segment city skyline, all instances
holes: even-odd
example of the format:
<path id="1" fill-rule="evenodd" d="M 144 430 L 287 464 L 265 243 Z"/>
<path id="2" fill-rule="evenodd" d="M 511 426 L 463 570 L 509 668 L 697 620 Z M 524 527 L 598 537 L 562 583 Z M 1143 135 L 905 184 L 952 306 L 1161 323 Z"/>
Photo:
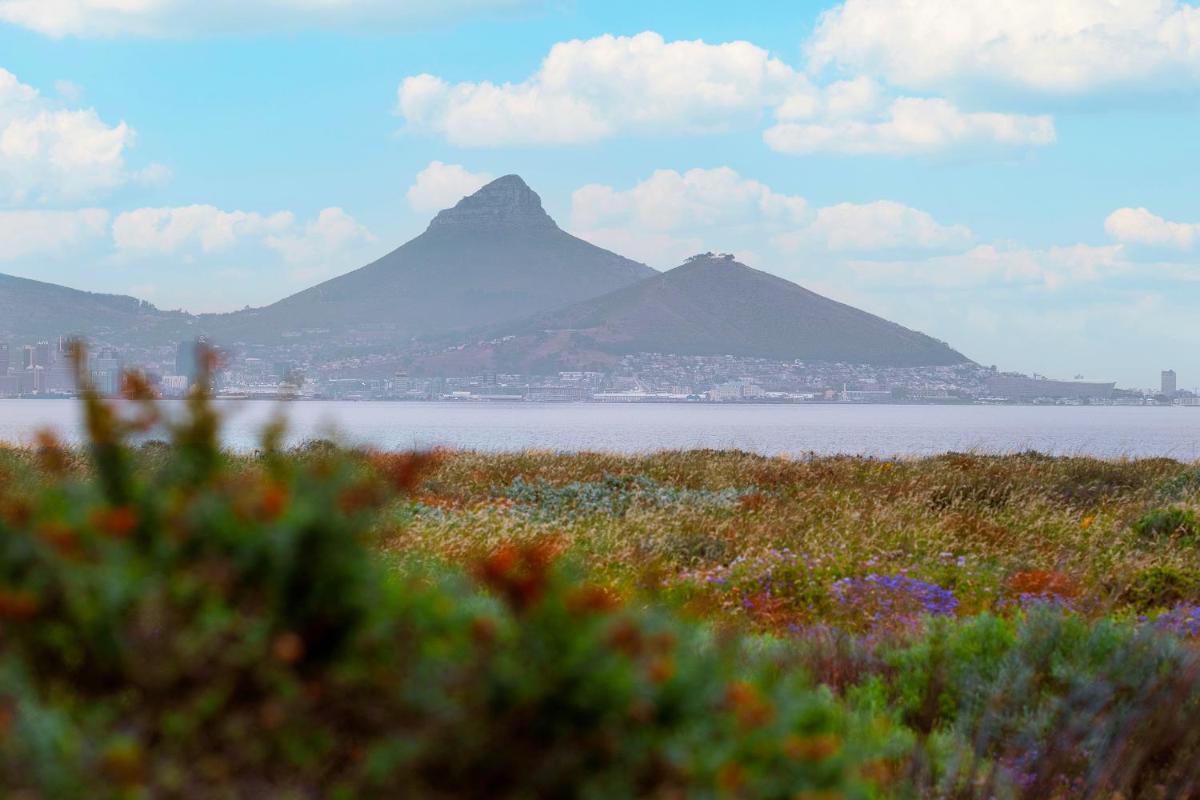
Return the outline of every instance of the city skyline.
<path id="1" fill-rule="evenodd" d="M 565 230 L 662 270 L 704 249 L 735 253 L 755 266 L 947 341 L 981 363 L 1062 377 L 1080 374 L 1149 387 L 1167 365 L 1195 374 L 1200 333 L 1190 319 L 1200 295 L 1200 211 L 1190 137 L 1196 123 L 1200 13 L 1192 3 L 1078 1 L 1049 20 L 1037 2 L 1016 2 L 1003 20 L 976 3 L 764 3 L 753 17 L 714 3 L 699 3 L 688 16 L 629 3 L 459 2 L 442 14 L 431 4 L 353 0 L 334 6 L 278 0 L 201 6 L 185 0 L 123 4 L 0 0 L 0 173 L 7 177 L 0 203 L 0 271 L 202 312 L 262 304 L 364 264 L 419 232 L 433 212 L 499 175 L 519 171 L 535 186 Z M 985 47 L 969 39 L 972 21 L 993 34 Z M 667 65 L 685 66 L 691 87 L 674 83 Z M 923 28 L 920 21 L 947 16 L 962 25 Z M 881 25 L 895 34 L 882 42 L 869 34 Z"/>

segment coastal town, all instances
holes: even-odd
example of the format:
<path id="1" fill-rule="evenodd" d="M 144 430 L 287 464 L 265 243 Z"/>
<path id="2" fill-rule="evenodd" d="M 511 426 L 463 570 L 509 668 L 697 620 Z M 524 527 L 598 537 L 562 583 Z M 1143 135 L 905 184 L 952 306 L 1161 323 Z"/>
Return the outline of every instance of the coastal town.
<path id="1" fill-rule="evenodd" d="M 1057 380 L 968 363 L 945 366 L 897 367 L 830 362 L 787 361 L 735 356 L 689 356 L 655 353 L 624 355 L 614 367 L 603 371 L 559 370 L 527 374 L 494 372 L 471 375 L 432 375 L 396 367 L 395 359 L 367 356 L 334 359 L 297 356 L 294 350 L 259 348 L 247 352 L 214 348 L 219 367 L 211 378 L 213 391 L 220 397 L 252 399 L 483 402 L 718 403 L 1050 404 L 1059 405 L 1200 406 L 1200 394 L 1180 387 L 1174 370 L 1162 370 L 1157 387 L 1119 388 L 1115 382 L 1083 379 Z M 203 337 L 167 347 L 137 349 L 100 346 L 89 349 L 85 375 L 100 395 L 118 396 L 126 371 L 137 371 L 163 398 L 183 397 L 199 378 L 199 351 L 211 347 Z M 18 345 L 0 343 L 0 398 L 71 397 L 77 393 L 75 370 L 68 357 L 67 337 Z"/>

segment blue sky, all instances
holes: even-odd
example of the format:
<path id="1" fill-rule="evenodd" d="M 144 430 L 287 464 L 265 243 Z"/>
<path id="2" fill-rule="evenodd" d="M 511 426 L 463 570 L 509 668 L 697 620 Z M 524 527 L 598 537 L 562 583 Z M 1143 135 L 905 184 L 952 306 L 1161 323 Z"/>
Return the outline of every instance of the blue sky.
<path id="1" fill-rule="evenodd" d="M 733 251 L 749 264 L 945 339 L 982 363 L 1058 376 L 1112 377 L 1127 385 L 1152 385 L 1162 367 L 1176 368 L 1184 386 L 1200 385 L 1200 147 L 1200 9 L 1185 0 L 1060 0 L 1050 9 L 1042 0 L 857 0 L 742 4 L 492 0 L 0 0 L 0 271 L 92 290 L 136 294 L 163 306 L 207 312 L 263 304 L 362 264 L 419 233 L 434 212 L 492 176 L 521 173 L 565 229 L 661 269 L 701 250 Z"/>

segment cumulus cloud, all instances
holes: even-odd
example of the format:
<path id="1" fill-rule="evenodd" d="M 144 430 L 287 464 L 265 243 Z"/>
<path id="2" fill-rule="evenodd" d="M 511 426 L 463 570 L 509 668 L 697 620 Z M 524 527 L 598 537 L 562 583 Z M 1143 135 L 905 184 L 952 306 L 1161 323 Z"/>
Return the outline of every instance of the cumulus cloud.
<path id="1" fill-rule="evenodd" d="M 207 33 L 309 29 L 344 28 L 397 29 L 459 19 L 468 14 L 503 12 L 542 6 L 541 0 L 0 0 L 0 21 L 18 25 L 52 36 L 106 37 L 124 35 L 160 37 L 176 37 Z"/>
<path id="2" fill-rule="evenodd" d="M 971 245 L 972 231 L 961 225 L 942 225 L 927 213 L 889 200 L 857 205 L 848 203 L 813 209 L 804 197 L 777 192 L 760 181 L 744 178 L 729 167 L 693 169 L 683 173 L 662 169 L 625 191 L 598 183 L 579 188 L 572 196 L 571 228 L 582 237 L 654 264 L 672 267 L 688 255 L 707 250 L 740 251 L 770 241 L 778 252 L 866 252 L 888 250 L 961 250 Z"/>
<path id="3" fill-rule="evenodd" d="M 776 151 L 791 153 L 911 154 L 980 146 L 1022 147 L 1050 144 L 1056 137 L 1051 117 L 965 110 L 941 97 L 895 97 L 882 85 L 866 76 L 821 86 L 756 45 L 742 41 L 711 45 L 702 41 L 666 41 L 657 33 L 645 32 L 633 37 L 604 36 L 555 44 L 535 75 L 520 83 L 468 82 L 453 84 L 429 73 L 408 77 L 399 86 L 397 110 L 410 130 L 441 134 L 454 144 L 465 146 L 562 145 L 585 143 L 625 134 L 705 134 L 752 126 L 773 109 L 777 123 L 765 133 L 766 142 Z"/>
<path id="4" fill-rule="evenodd" d="M 1172 248 L 1185 251 L 1191 250 L 1200 239 L 1200 223 L 1184 223 L 1169 221 L 1143 208 L 1123 208 L 1115 211 L 1106 218 L 1105 228 L 1110 237 L 1119 242 L 1157 247 Z"/>
<path id="5" fill-rule="evenodd" d="M 764 141 L 775 151 L 791 154 L 825 153 L 898 155 L 932 153 L 971 147 L 1006 148 L 1049 145 L 1056 140 L 1054 120 L 1047 115 L 1029 115 L 963 110 L 944 98 L 901 97 L 890 99 L 877 83 L 867 77 L 838 82 L 823 89 L 812 88 L 792 95 L 776 110 L 778 122 L 764 133 Z"/>
<path id="6" fill-rule="evenodd" d="M 291 263 L 300 263 L 324 261 L 337 256 L 350 248 L 373 241 L 374 237 L 366 227 L 360 224 L 341 208 L 331 207 L 321 211 L 316 220 L 308 223 L 301 232 L 282 235 L 274 234 L 267 237 L 266 242 L 268 246 L 279 252 Z"/>
<path id="7" fill-rule="evenodd" d="M 440 133 L 457 145 L 492 146 L 523 144 L 568 144 L 594 141 L 627 132 L 710 133 L 755 123 L 763 108 L 778 103 L 803 79 L 789 66 L 747 41 L 711 44 L 699 40 L 666 42 L 658 33 L 646 32 L 631 37 L 610 35 L 555 44 L 535 74 L 521 83 L 470 82 L 451 84 L 428 73 L 406 78 L 398 89 L 398 110 L 410 129 Z"/>
<path id="8" fill-rule="evenodd" d="M 192 262 L 220 259 L 227 262 L 251 258 L 267 270 L 271 268 L 253 248 L 261 248 L 278 254 L 289 268 L 291 281 L 308 281 L 326 276 L 348 266 L 357 266 L 354 259 L 365 258 L 364 248 L 376 240 L 369 230 L 341 208 L 333 207 L 322 210 L 314 220 L 299 224 L 291 211 L 282 211 L 269 214 L 239 211 L 226 211 L 210 205 L 194 205 L 182 207 L 144 208 L 119 214 L 112 224 L 112 242 L 123 261 L 138 260 L 145 262 L 156 257 L 169 256 Z"/>
<path id="9" fill-rule="evenodd" d="M 942 225 L 926 212 L 892 201 L 876 201 L 864 204 L 841 203 L 819 209 L 811 223 L 801 230 L 776 237 L 775 242 L 780 248 L 793 250 L 805 247 L 818 247 L 834 252 L 903 250 L 907 249 L 936 250 L 963 249 L 971 244 L 973 237 L 969 228 L 961 225 Z"/>
<path id="10" fill-rule="evenodd" d="M 8 261 L 31 257 L 63 254 L 107 236 L 110 213 L 101 209 L 84 209 L 75 211 L 46 211 L 36 210 L 0 211 L 0 261 Z"/>
<path id="11" fill-rule="evenodd" d="M 143 208 L 122 213 L 115 220 L 113 226 L 113 239 L 118 250 L 129 253 L 170 255 L 189 249 L 196 249 L 207 254 L 230 249 L 250 237 L 262 238 L 267 235 L 282 233 L 292 228 L 296 221 L 292 212 L 279 212 L 269 215 L 239 211 L 225 211 L 210 205 L 192 205 L 180 207 Z"/>
<path id="12" fill-rule="evenodd" d="M 687 256 L 707 249 L 727 249 L 734 238 L 801 224 L 807 213 L 807 202 L 801 197 L 777 193 L 763 183 L 743 177 L 729 167 L 693 169 L 684 173 L 660 169 L 627 191 L 600 184 L 587 185 L 575 191 L 572 198 L 571 228 L 584 238 L 639 259 L 664 266 L 674 266 Z"/>
<path id="13" fill-rule="evenodd" d="M 924 90 L 953 91 L 971 83 L 1004 86 L 1042 94 L 1065 94 L 1136 85 L 1152 91 L 1184 83 L 1194 84 L 1200 76 L 1200 8 L 1180 0 L 1008 0 L 1004 2 L 964 2 L 960 0 L 845 0 L 822 16 L 807 49 L 813 69 L 833 65 L 852 72 L 883 76 L 894 85 Z"/>
<path id="14" fill-rule="evenodd" d="M 1125 274 L 1136 268 L 1129 261 L 1120 245 L 1097 246 L 1080 244 L 1039 249 L 980 244 L 962 253 L 936 256 L 918 260 L 851 260 L 846 265 L 865 286 L 902 288 L 931 287 L 943 289 L 1006 285 L 1051 291 Z"/>
<path id="15" fill-rule="evenodd" d="M 572 225 L 585 228 L 629 222 L 651 229 L 672 230 L 685 226 L 724 226 L 758 222 L 766 220 L 795 224 L 804 218 L 808 206 L 804 198 L 777 193 L 761 182 L 743 177 L 728 166 L 711 169 L 693 169 L 681 174 L 673 170 L 658 170 L 629 190 L 620 191 L 610 186 L 595 184 L 585 186 L 575 192 L 572 199 Z"/>
<path id="16" fill-rule="evenodd" d="M 494 178 L 488 173 L 472 173 L 461 165 L 444 163 L 435 160 L 417 174 L 413 185 L 408 191 L 406 195 L 410 205 L 415 211 L 428 212 L 438 211 L 452 206 L 464 197 L 473 193 Z"/>
<path id="17" fill-rule="evenodd" d="M 33 87 L 23 84 L 12 73 L 0 67 L 0 202 L 18 203 L 79 200 L 112 189 L 131 179 L 125 164 L 125 154 L 134 142 L 134 132 L 124 121 L 114 125 L 106 124 L 93 109 L 71 109 L 44 97 Z"/>

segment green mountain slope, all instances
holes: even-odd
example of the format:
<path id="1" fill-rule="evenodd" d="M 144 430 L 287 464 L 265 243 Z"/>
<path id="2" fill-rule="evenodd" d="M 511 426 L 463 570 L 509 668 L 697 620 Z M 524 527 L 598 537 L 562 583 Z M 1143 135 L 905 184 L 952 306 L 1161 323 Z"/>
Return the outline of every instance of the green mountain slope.
<path id="1" fill-rule="evenodd" d="M 150 304 L 128 296 L 91 293 L 39 281 L 0 274 L 0 339 L 18 341 L 50 339 L 66 335 L 82 335 L 103 340 L 141 344 L 147 342 L 168 341 L 185 333 L 194 317 L 180 312 L 161 311 Z"/>

